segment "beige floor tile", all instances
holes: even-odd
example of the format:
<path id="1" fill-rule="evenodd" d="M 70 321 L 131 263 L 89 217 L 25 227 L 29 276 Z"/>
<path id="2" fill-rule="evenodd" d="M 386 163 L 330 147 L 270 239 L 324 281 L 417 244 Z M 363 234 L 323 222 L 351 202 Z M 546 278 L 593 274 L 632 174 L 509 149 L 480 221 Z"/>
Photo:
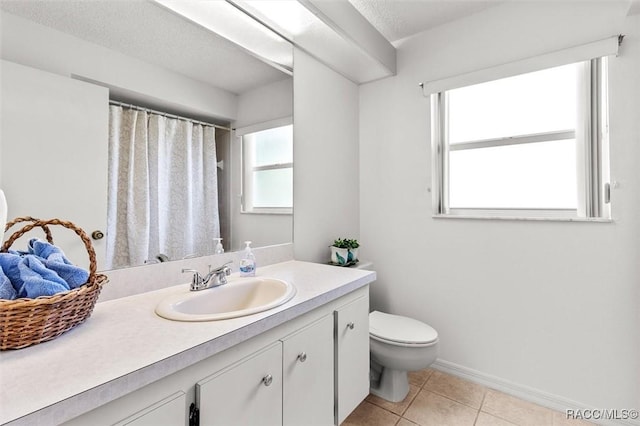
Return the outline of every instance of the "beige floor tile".
<path id="1" fill-rule="evenodd" d="M 423 387 L 423 389 L 430 391 L 449 398 L 474 408 L 480 408 L 487 388 L 481 385 L 438 371 L 435 370 Z"/>
<path id="2" fill-rule="evenodd" d="M 483 412 L 480 412 L 475 422 L 475 426 L 513 426 L 515 424 L 507 421 Z"/>
<path id="3" fill-rule="evenodd" d="M 592 426 L 595 424 L 584 420 L 576 419 L 568 419 L 565 412 L 558 412 L 554 411 L 553 416 L 553 426 Z"/>
<path id="4" fill-rule="evenodd" d="M 419 387 L 411 385 L 409 385 L 409 392 L 404 400 L 396 403 L 388 401 L 371 394 L 365 400 L 394 413 L 400 415 L 404 413 L 419 391 Z"/>
<path id="5" fill-rule="evenodd" d="M 500 418 L 522 426 L 553 426 L 553 411 L 546 408 L 511 396 L 500 392 L 489 389 L 487 392 L 481 410 Z"/>
<path id="6" fill-rule="evenodd" d="M 341 425 L 342 426 L 394 426 L 400 418 L 399 416 L 392 413 L 366 401 L 364 401 L 349 415 Z"/>
<path id="7" fill-rule="evenodd" d="M 405 418 L 422 426 L 469 426 L 473 425 L 477 414 L 477 410 L 444 397 L 423 389 L 418 394 L 407 410 L 404 415 Z"/>
<path id="8" fill-rule="evenodd" d="M 396 426 L 419 426 L 414 423 L 404 418 L 401 418 L 399 422 L 398 422 Z"/>
<path id="9" fill-rule="evenodd" d="M 424 385 L 431 375 L 434 370 L 428 368 L 421 370 L 417 371 L 413 371 L 408 373 L 409 383 L 420 388 Z"/>

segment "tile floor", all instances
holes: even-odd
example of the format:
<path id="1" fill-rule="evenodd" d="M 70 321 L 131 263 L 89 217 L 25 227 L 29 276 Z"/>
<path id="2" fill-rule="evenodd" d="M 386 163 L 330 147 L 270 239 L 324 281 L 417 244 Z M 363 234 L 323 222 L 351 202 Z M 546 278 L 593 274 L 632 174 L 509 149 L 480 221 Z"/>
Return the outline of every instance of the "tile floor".
<path id="1" fill-rule="evenodd" d="M 410 373 L 410 391 L 405 400 L 397 403 L 391 403 L 370 394 L 340 426 L 484 426 L 584 426 L 593 424 L 577 420 L 567 420 L 565 414 L 508 395 L 436 370 L 427 369 Z"/>

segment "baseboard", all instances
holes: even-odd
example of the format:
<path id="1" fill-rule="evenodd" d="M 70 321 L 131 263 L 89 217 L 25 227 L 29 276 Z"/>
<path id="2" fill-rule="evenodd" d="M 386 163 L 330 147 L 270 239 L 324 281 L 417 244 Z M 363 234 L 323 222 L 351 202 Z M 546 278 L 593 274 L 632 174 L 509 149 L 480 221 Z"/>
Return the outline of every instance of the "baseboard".
<path id="1" fill-rule="evenodd" d="M 502 392 L 539 405 L 564 413 L 567 409 L 576 410 L 594 410 L 594 408 L 566 398 L 555 395 L 497 377 L 453 363 L 438 358 L 431 366 L 432 368 Z M 640 420 L 597 420 L 597 424 L 604 426 L 640 426 Z"/>

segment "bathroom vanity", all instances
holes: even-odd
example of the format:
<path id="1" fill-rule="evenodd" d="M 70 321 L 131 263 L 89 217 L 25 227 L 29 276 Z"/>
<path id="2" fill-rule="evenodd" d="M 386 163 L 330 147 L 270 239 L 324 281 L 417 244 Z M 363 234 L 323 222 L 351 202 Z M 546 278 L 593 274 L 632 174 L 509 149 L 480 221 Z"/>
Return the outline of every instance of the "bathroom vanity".
<path id="1" fill-rule="evenodd" d="M 154 313 L 155 305 L 178 289 L 173 287 L 100 303 L 86 323 L 53 341 L 25 349 L 0 353 L 0 375 L 2 379 L 0 424 L 133 425 L 203 425 L 254 424 L 277 425 L 339 424 L 368 395 L 369 377 L 368 284 L 376 280 L 373 272 L 295 261 L 290 261 L 259 268 L 258 275 L 288 281 L 296 287 L 296 295 L 286 303 L 271 310 L 248 316 L 219 321 L 182 322 L 163 319 Z"/>

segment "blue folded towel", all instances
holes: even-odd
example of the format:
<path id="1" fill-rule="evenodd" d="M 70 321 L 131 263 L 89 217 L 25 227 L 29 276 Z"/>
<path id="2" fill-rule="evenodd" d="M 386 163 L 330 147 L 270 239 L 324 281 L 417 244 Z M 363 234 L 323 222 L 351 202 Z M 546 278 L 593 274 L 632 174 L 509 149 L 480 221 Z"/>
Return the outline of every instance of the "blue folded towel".
<path id="1" fill-rule="evenodd" d="M 37 238 L 34 238 L 29 241 L 28 246 L 28 252 L 44 259 L 53 258 L 63 262 L 69 262 L 65 257 L 61 250 L 56 246 L 45 241 L 43 241 Z"/>
<path id="2" fill-rule="evenodd" d="M 17 298 L 34 298 L 42 296 L 50 296 L 62 292 L 70 290 L 70 286 L 54 271 L 46 267 L 39 258 L 33 255 L 26 255 L 22 256 L 11 253 L 0 253 L 0 266 L 11 282 L 17 293 Z"/>
<path id="3" fill-rule="evenodd" d="M 16 298 L 17 293 L 11 282 L 7 276 L 6 276 L 3 271 L 0 267 L 0 299 L 12 300 Z"/>
<path id="4" fill-rule="evenodd" d="M 49 269 L 56 272 L 69 286 L 72 290 L 87 282 L 89 275 L 88 271 L 80 267 L 74 265 L 67 259 L 62 251 L 58 247 L 47 242 L 34 238 L 29 241 L 28 247 L 29 253 L 39 257 L 43 264 Z"/>

